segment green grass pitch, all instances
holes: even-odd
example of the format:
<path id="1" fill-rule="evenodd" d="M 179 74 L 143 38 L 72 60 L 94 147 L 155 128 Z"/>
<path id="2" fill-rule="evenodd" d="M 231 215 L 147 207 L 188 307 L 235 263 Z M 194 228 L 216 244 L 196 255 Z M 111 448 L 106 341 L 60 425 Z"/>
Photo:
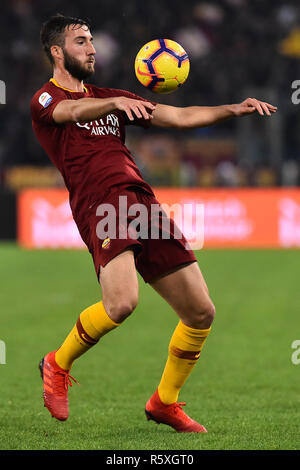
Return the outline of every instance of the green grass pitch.
<path id="1" fill-rule="evenodd" d="M 218 449 L 299 449 L 300 398 L 299 383 L 300 365 L 294 365 L 291 360 L 293 340 L 300 339 L 299 318 L 300 305 L 299 284 L 299 250 L 280 251 L 204 250 L 197 254 L 202 271 L 207 281 L 217 312 L 214 325 L 199 362 L 181 392 L 180 400 L 188 402 L 185 411 L 208 428 L 208 435 L 179 434 L 169 427 L 145 421 L 144 404 L 157 386 L 166 360 L 169 340 L 178 319 L 166 303 L 147 285 L 140 281 L 140 302 L 135 312 L 121 327 L 104 337 L 97 345 L 75 363 L 71 373 L 82 385 L 72 387 L 69 394 L 70 418 L 64 423 L 52 419 L 42 403 L 42 384 L 38 371 L 38 362 L 45 353 L 58 347 L 75 322 L 81 310 L 100 299 L 100 293 L 90 257 L 86 251 L 24 251 L 10 244 L 2 244 L 0 248 L 0 339 L 6 343 L 6 364 L 0 364 L 1 403 L 0 408 L 0 449 L 79 449 L 134 450 L 147 449 L 167 450 Z"/>

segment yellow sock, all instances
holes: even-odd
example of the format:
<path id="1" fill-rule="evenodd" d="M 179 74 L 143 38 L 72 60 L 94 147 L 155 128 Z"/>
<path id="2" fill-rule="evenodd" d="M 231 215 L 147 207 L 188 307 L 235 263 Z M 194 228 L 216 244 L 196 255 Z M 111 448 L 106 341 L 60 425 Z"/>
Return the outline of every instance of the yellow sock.
<path id="1" fill-rule="evenodd" d="M 79 317 L 76 324 L 71 331 L 60 348 L 57 351 L 55 355 L 55 359 L 57 363 L 62 369 L 69 370 L 75 360 L 97 343 L 100 338 L 119 325 L 110 319 L 106 312 L 102 301 L 89 307 L 82 312 Z"/>
<path id="2" fill-rule="evenodd" d="M 168 358 L 158 389 L 159 396 L 162 402 L 166 404 L 177 402 L 179 392 L 198 360 L 206 339 L 211 329 L 194 329 L 185 325 L 180 321 L 177 326 L 171 339 L 169 346 L 169 353 Z"/>

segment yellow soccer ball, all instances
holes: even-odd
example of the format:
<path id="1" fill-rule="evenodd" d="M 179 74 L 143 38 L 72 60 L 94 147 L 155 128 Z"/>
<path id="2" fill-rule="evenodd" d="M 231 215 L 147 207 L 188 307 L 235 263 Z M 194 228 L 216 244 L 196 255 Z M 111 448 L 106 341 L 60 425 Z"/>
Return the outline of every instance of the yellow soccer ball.
<path id="1" fill-rule="evenodd" d="M 166 94 L 174 91 L 186 81 L 189 74 L 190 66 L 188 55 L 181 45 L 174 41 L 169 39 L 157 39 L 149 42 L 142 47 L 138 53 L 135 60 L 135 72 L 138 79 L 142 85 L 154 92 Z"/>

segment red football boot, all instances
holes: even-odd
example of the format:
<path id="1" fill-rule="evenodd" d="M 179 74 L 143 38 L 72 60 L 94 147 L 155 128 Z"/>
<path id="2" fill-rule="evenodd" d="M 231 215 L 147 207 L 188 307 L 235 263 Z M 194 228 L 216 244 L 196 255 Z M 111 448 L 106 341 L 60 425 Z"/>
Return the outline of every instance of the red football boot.
<path id="1" fill-rule="evenodd" d="M 160 400 L 157 389 L 152 396 L 147 402 L 145 410 L 146 416 L 148 420 L 154 420 L 157 424 L 162 423 L 168 425 L 172 427 L 178 432 L 189 432 L 206 433 L 207 431 L 203 426 L 191 418 L 183 411 L 181 407 L 186 405 L 183 402 L 175 403 L 168 405 L 163 404 Z"/>
<path id="2" fill-rule="evenodd" d="M 69 373 L 69 372 L 59 367 L 55 360 L 55 350 L 49 353 L 40 361 L 39 366 L 41 376 L 43 380 L 43 390 L 44 406 L 48 409 L 52 416 L 61 421 L 65 421 L 68 417 L 69 413 L 68 406 L 68 385 L 72 386 L 71 379 L 78 384 L 78 383 Z"/>

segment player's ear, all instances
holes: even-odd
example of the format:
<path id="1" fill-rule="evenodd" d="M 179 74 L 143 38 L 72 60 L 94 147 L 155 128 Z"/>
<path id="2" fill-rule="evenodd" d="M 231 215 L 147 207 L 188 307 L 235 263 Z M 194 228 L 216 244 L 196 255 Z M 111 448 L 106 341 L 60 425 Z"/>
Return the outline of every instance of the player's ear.
<path id="1" fill-rule="evenodd" d="M 57 45 L 52 45 L 50 49 L 52 55 L 55 61 L 56 60 L 62 60 L 64 57 L 63 51 L 61 47 Z"/>

